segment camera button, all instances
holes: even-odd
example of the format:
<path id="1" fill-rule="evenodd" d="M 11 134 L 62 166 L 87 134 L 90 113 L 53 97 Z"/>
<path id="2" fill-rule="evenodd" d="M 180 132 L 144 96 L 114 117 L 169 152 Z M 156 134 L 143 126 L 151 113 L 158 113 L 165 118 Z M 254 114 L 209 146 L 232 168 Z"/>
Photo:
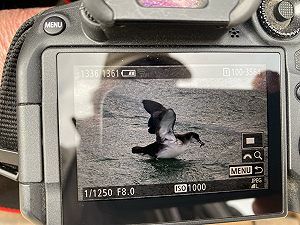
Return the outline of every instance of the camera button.
<path id="1" fill-rule="evenodd" d="M 49 34 L 50 35 L 57 35 L 63 32 L 66 27 L 66 25 L 65 21 L 61 18 L 57 16 L 53 16 L 45 20 L 44 25 L 44 29 L 45 33 Z"/>
<path id="2" fill-rule="evenodd" d="M 276 6 L 274 10 L 274 15 L 277 20 L 282 22 L 290 19 L 294 17 L 295 13 L 294 5 L 290 2 L 286 0 L 284 0 L 277 4 L 277 8 Z"/>
<path id="3" fill-rule="evenodd" d="M 295 94 L 295 96 L 299 102 L 300 100 L 300 83 L 298 83 L 295 88 L 294 92 Z"/>

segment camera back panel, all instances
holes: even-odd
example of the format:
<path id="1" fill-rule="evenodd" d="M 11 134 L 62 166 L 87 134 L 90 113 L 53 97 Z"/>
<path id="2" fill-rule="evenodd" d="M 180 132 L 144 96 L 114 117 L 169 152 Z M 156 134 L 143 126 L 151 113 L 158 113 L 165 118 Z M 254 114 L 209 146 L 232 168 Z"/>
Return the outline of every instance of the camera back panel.
<path id="1" fill-rule="evenodd" d="M 226 28 L 230 20 L 217 24 L 193 23 L 155 23 L 112 20 L 114 24 L 86 20 L 88 15 L 78 2 L 44 12 L 36 21 L 23 46 L 18 67 L 18 114 L 21 122 L 19 126 L 20 144 L 20 187 L 23 211 L 33 221 L 60 224 L 101 223 L 105 224 L 152 223 L 214 223 L 284 216 L 287 212 L 287 167 L 297 177 L 298 138 L 296 120 L 298 76 L 297 64 L 298 36 L 282 38 L 265 31 L 256 13 L 246 22 L 233 28 Z M 38 145 L 33 147 L 28 130 L 34 132 Z M 155 113 L 143 104 L 150 100 Z M 28 163 L 34 154 L 39 165 Z M 267 206 L 252 211 L 252 206 Z M 202 144 L 195 139 L 194 133 L 198 134 Z M 169 154 L 157 154 L 161 149 Z M 224 213 L 212 213 L 221 208 Z"/>

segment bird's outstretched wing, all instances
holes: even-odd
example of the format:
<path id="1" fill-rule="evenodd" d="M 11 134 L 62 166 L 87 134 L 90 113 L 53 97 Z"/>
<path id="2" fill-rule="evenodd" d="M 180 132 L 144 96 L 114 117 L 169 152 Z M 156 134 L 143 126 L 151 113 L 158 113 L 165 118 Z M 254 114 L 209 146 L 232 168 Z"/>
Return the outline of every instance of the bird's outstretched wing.
<path id="1" fill-rule="evenodd" d="M 167 109 L 164 106 L 157 102 L 149 100 L 143 100 L 142 102 L 146 111 L 150 114 L 152 115 L 154 113 L 158 111 L 162 111 Z"/>
<path id="2" fill-rule="evenodd" d="M 174 134 L 173 129 L 176 119 L 176 115 L 173 109 L 167 109 L 162 105 L 161 104 L 154 101 L 148 100 L 143 100 L 143 104 L 146 111 L 151 114 L 151 116 L 148 122 L 148 128 L 149 126 L 148 132 L 152 134 L 156 134 L 157 138 L 157 142 L 163 143 L 166 140 L 176 140 L 176 138 Z"/>

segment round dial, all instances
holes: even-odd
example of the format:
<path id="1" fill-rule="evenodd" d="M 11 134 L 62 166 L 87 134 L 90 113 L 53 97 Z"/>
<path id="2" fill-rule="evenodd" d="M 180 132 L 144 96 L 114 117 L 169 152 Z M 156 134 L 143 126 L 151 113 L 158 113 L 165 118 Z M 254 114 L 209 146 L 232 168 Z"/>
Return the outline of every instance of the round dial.
<path id="1" fill-rule="evenodd" d="M 258 10 L 257 14 L 260 22 L 265 31 L 270 35 L 276 38 L 283 39 L 288 39 L 293 37 L 297 35 L 300 31 L 300 13 L 296 10 L 300 5 L 300 0 L 263 0 Z"/>

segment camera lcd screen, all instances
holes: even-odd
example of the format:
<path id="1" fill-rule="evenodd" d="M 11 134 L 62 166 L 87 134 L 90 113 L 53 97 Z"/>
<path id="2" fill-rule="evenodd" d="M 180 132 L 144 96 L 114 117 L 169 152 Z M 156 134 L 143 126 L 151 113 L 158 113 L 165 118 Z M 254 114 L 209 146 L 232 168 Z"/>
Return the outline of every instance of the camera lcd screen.
<path id="1" fill-rule="evenodd" d="M 267 190 L 271 188 L 270 174 L 281 174 L 280 157 L 280 114 L 279 110 L 280 94 L 280 53 L 245 53 L 201 52 L 203 53 L 59 53 L 57 57 L 59 83 L 60 147 L 66 149 L 76 147 L 77 173 L 78 201 L 84 201 L 145 198 L 190 195 L 206 195 L 210 193 L 220 193 Z M 269 162 L 280 162 L 272 167 Z"/>

